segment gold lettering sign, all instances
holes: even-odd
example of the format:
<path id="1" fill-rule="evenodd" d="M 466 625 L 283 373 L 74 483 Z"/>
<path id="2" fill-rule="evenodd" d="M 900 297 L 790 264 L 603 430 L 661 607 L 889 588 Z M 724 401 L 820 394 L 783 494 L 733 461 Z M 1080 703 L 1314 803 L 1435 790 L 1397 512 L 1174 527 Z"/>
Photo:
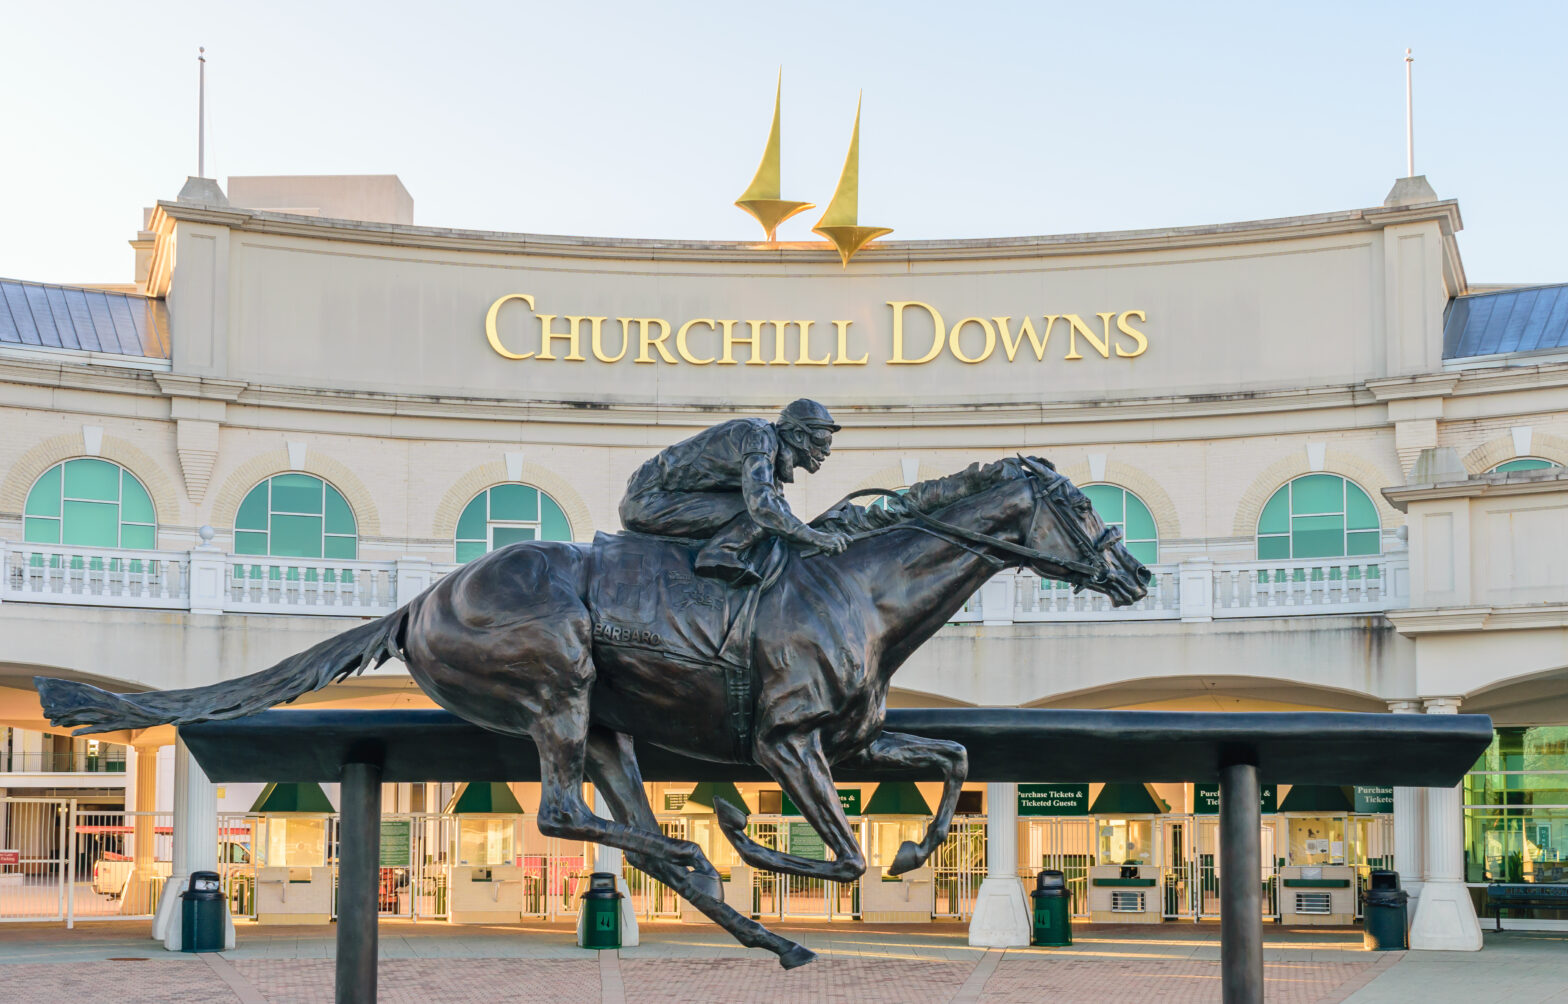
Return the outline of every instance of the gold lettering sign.
<path id="1" fill-rule="evenodd" d="M 833 319 L 824 324 L 812 319 L 730 319 L 699 317 L 676 322 L 660 317 L 617 317 L 619 347 L 611 355 L 605 330 L 609 317 L 539 312 L 534 294 L 509 293 L 491 302 L 484 320 L 485 341 L 496 354 L 511 361 L 584 362 L 584 341 L 594 361 L 618 363 L 635 347 L 634 364 L 706 366 L 867 366 L 877 342 L 847 320 Z M 960 364 L 975 366 L 1001 360 L 1005 363 L 1134 359 L 1150 349 L 1148 332 L 1132 323 L 1148 324 L 1146 310 L 1097 311 L 1081 313 L 1022 315 L 965 315 L 949 326 L 937 307 L 919 300 L 884 301 L 890 312 L 886 354 L 879 361 L 887 365 L 927 365 L 945 354 Z M 512 300 L 526 306 L 538 328 L 532 340 L 514 319 L 503 339 L 501 315 Z"/>

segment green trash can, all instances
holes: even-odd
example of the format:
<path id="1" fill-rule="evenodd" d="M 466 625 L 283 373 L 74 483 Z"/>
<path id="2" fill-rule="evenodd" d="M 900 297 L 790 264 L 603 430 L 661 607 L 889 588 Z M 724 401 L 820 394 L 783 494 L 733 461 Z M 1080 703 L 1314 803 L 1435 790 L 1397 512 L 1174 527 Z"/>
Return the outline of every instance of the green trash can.
<path id="1" fill-rule="evenodd" d="M 221 890 L 221 878 L 217 873 L 209 871 L 197 871 L 192 873 L 187 891 L 181 893 L 181 949 L 186 952 L 219 952 L 225 949 L 225 917 L 227 902 Z"/>
<path id="2" fill-rule="evenodd" d="M 1070 902 L 1064 874 L 1056 870 L 1042 870 L 1037 877 L 1035 890 L 1031 893 L 1032 905 L 1032 945 L 1047 947 L 1063 947 L 1072 945 Z"/>
<path id="3" fill-rule="evenodd" d="M 624 898 L 616 888 L 616 876 L 612 873 L 592 873 L 589 882 L 589 888 L 582 896 L 583 921 L 581 926 L 580 947 L 599 950 L 606 949 L 617 949 L 621 947 L 620 924 L 620 901 Z"/>
<path id="4" fill-rule="evenodd" d="M 1371 871 L 1368 888 L 1364 894 L 1364 948 L 1370 951 L 1403 950 L 1408 948 L 1408 928 L 1407 923 L 1408 893 L 1401 889 L 1397 871 L 1376 869 Z"/>

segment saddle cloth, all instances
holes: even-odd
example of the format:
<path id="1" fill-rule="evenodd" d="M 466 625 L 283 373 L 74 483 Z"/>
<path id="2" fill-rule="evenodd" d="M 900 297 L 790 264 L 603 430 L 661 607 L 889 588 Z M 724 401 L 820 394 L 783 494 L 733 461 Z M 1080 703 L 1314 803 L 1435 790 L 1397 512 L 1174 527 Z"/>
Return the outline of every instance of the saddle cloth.
<path id="1" fill-rule="evenodd" d="M 729 729 L 736 751 L 749 759 L 754 708 L 752 653 L 758 600 L 762 592 L 776 581 L 788 561 L 789 549 L 775 537 L 766 544 L 762 582 L 739 588 L 695 573 L 694 559 L 703 542 L 626 532 L 613 535 L 600 532 L 594 538 L 587 604 L 592 618 L 594 648 L 621 648 L 655 652 L 674 661 L 723 668 Z"/>

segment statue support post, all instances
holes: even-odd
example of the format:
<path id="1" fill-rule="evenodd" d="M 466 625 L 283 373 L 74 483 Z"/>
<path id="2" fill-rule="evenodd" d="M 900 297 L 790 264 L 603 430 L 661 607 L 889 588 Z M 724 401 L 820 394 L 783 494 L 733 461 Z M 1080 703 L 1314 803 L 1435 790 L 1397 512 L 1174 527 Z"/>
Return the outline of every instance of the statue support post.
<path id="1" fill-rule="evenodd" d="M 1225 1004 L 1261 1004 L 1264 998 L 1261 883 L 1261 805 L 1257 767 L 1252 763 L 1226 765 L 1220 770 L 1221 934 L 1222 998 Z"/>
<path id="2" fill-rule="evenodd" d="M 355 762 L 343 764 L 341 777 L 339 845 L 339 882 L 335 998 L 338 1004 L 374 1004 L 377 991 L 379 848 L 382 768 L 379 764 Z"/>
<path id="3" fill-rule="evenodd" d="M 1022 947 L 1029 945 L 1031 932 L 1029 910 L 1018 875 L 1017 834 L 1017 790 L 1015 782 L 992 782 L 987 784 L 987 875 L 976 895 L 968 936 L 970 946 L 994 948 Z"/>

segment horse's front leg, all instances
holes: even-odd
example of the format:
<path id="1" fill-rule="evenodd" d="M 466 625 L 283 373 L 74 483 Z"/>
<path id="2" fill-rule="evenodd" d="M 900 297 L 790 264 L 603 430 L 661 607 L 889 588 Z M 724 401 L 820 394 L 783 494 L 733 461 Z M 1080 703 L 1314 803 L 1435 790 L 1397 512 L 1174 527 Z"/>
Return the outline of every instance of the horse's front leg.
<path id="1" fill-rule="evenodd" d="M 960 792 L 967 775 L 967 752 L 961 744 L 893 732 L 884 732 L 863 751 L 842 761 L 846 766 L 884 770 L 899 769 L 938 770 L 943 776 L 943 792 L 935 815 L 920 844 L 904 841 L 887 872 L 890 876 L 902 874 L 922 865 L 947 837 Z"/>
<path id="2" fill-rule="evenodd" d="M 840 882 L 856 881 L 865 871 L 865 861 L 853 830 L 843 812 L 817 732 L 791 736 L 779 742 L 766 744 L 759 741 L 755 749 L 755 758 L 781 786 L 834 855 L 834 861 L 818 861 L 784 853 L 759 845 L 745 834 L 746 816 L 742 811 L 718 798 L 714 804 L 720 826 L 743 860 L 756 867 L 770 871 Z"/>

